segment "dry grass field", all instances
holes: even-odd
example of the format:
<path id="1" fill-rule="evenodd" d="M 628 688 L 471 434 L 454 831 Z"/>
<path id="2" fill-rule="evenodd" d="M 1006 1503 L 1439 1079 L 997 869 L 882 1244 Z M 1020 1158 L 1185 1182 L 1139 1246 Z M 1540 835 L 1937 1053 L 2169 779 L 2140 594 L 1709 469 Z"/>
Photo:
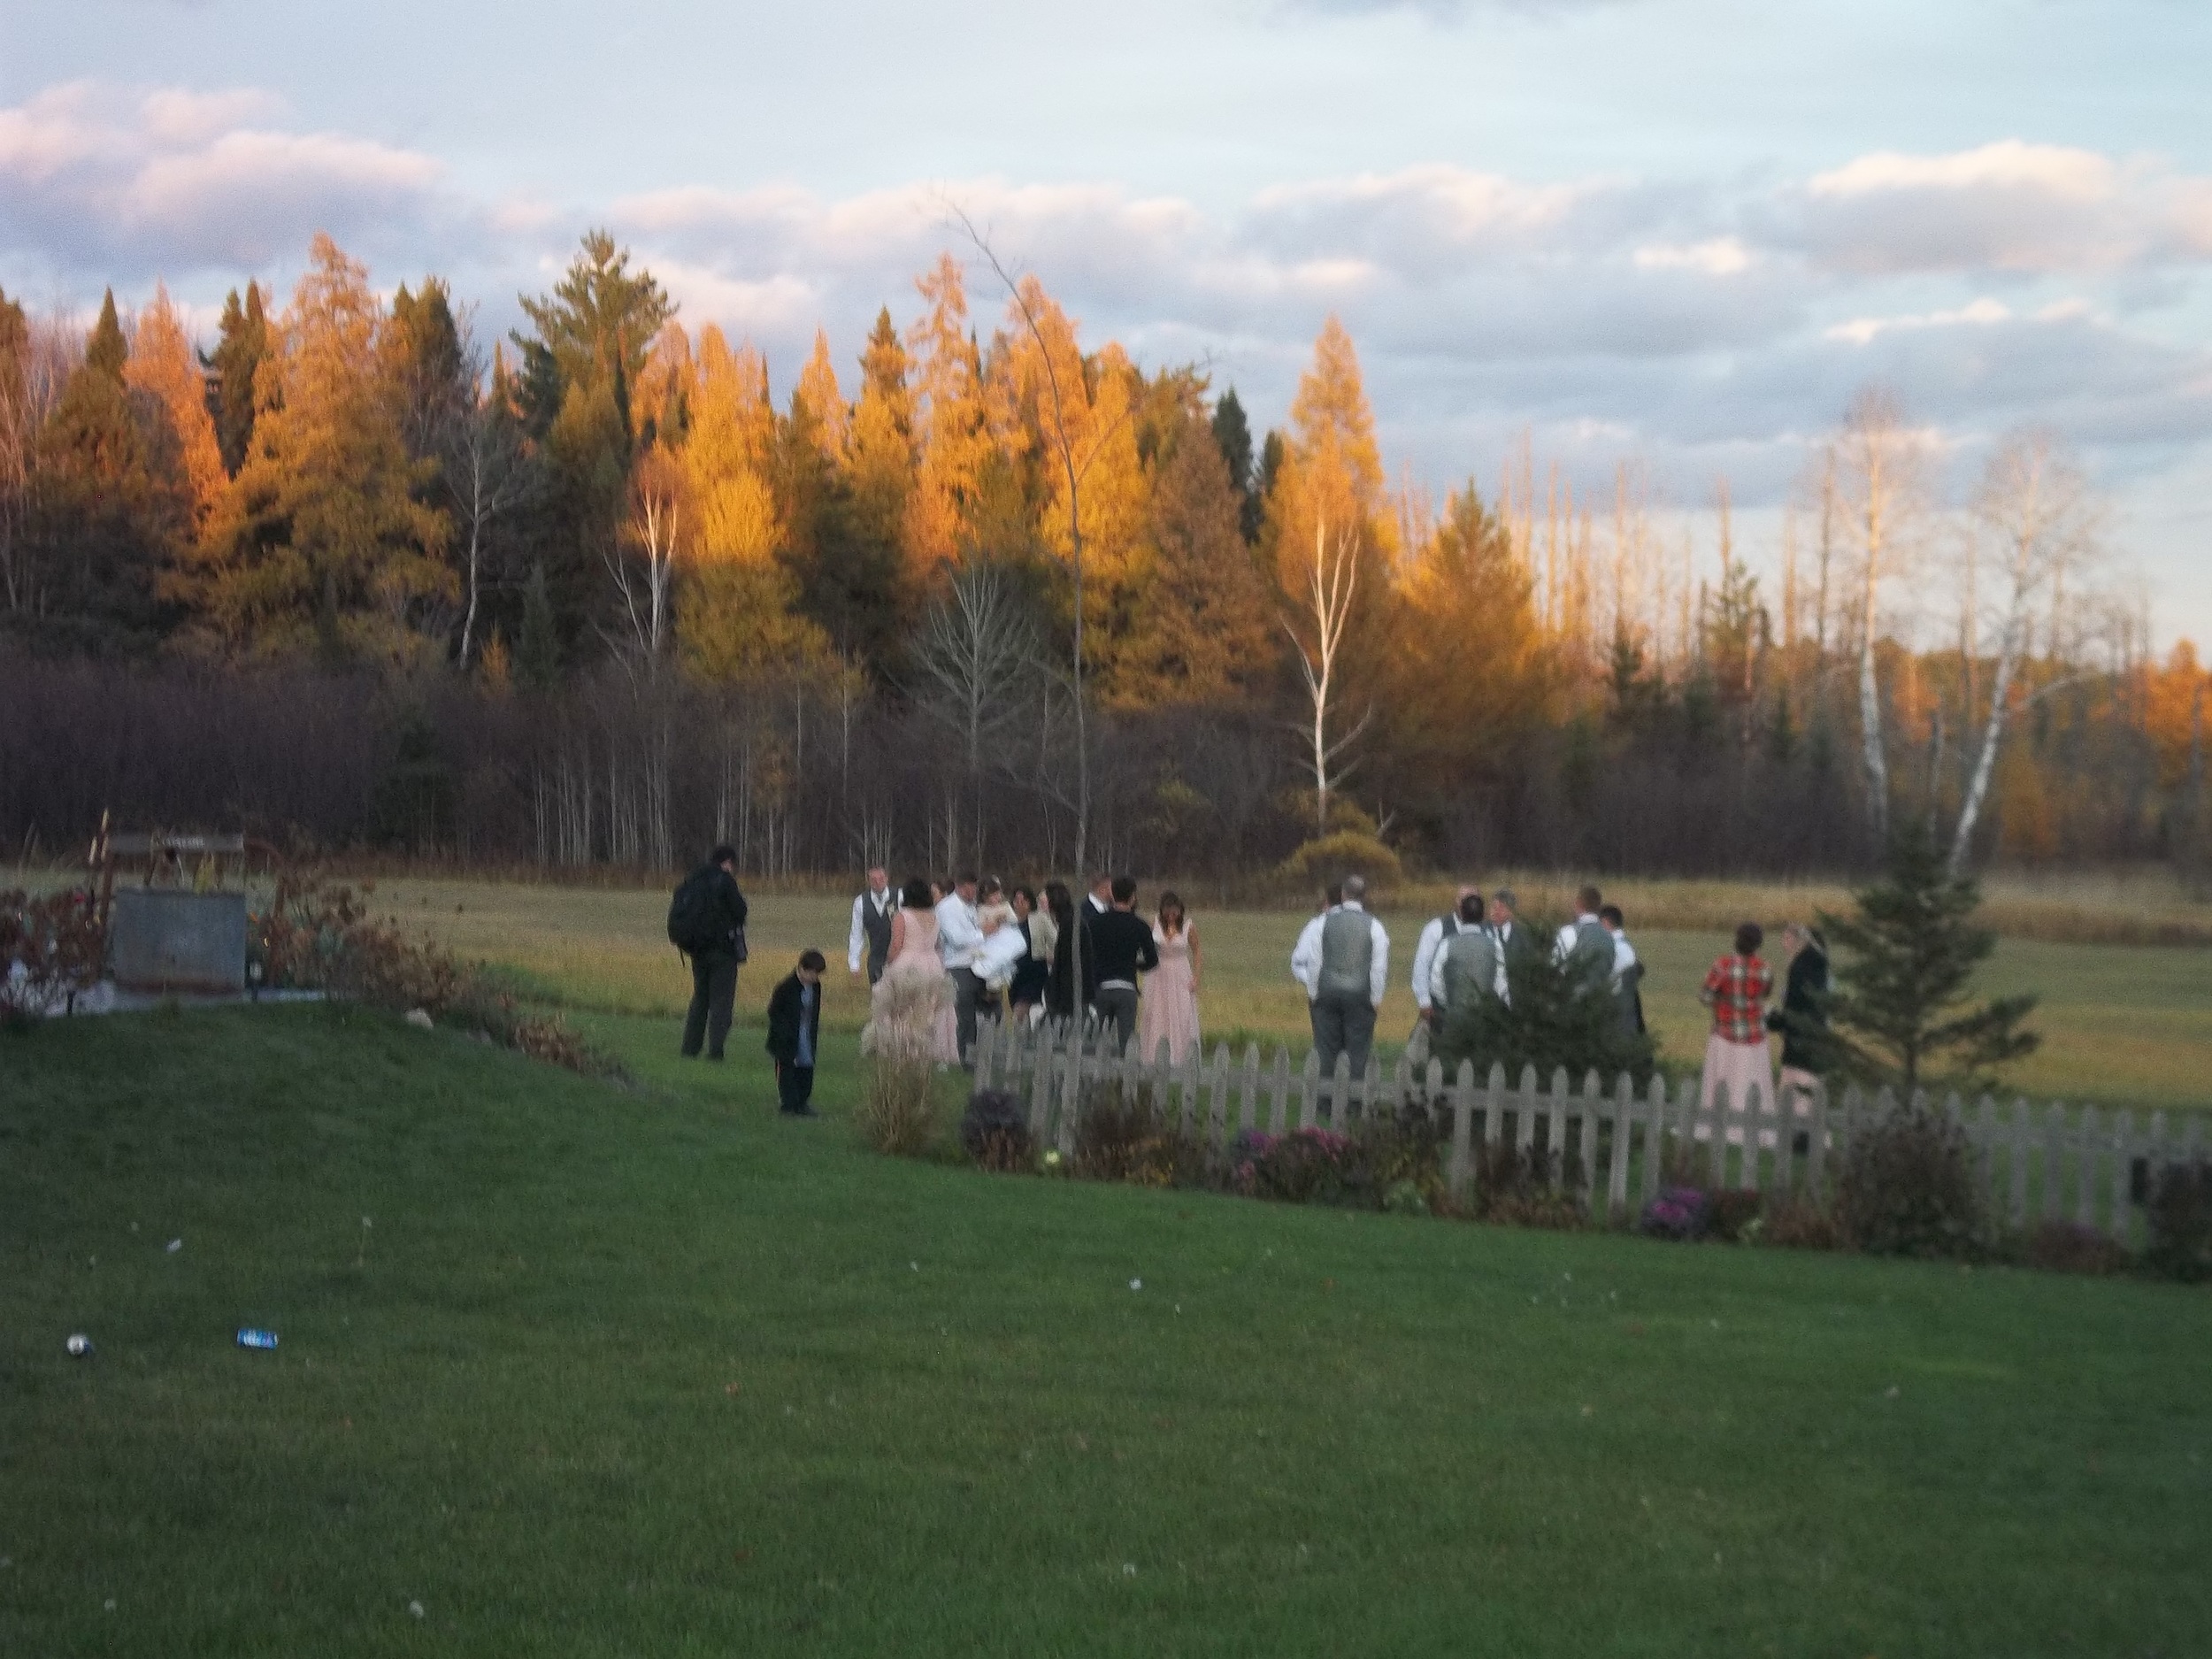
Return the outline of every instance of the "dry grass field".
<path id="1" fill-rule="evenodd" d="M 2212 1106 L 2212 955 L 2198 949 L 2066 942 L 2007 935 L 1986 977 L 1989 993 L 2034 992 L 2044 1000 L 2034 1022 L 2046 1039 L 2042 1051 L 2016 1071 L 2011 1083 L 2029 1096 L 2154 1108 Z M 511 965 L 559 1001 L 608 1011 L 678 1017 L 688 995 L 688 976 L 663 933 L 667 895 L 659 889 L 577 888 L 456 880 L 392 879 L 378 883 L 378 903 L 465 954 Z M 1302 1046 L 1306 1033 L 1303 998 L 1288 977 L 1287 958 L 1302 918 L 1293 910 L 1199 910 L 1196 927 L 1206 961 L 1201 1005 L 1210 1037 Z M 752 960 L 741 982 L 741 1018 L 756 1019 L 771 984 L 809 944 L 833 958 L 826 1017 L 849 1028 L 864 1018 L 864 994 L 841 971 L 849 898 L 820 891 L 753 893 Z M 1725 945 L 1726 923 L 1694 928 L 1635 926 L 1655 887 L 1620 890 L 1638 946 L 1650 965 L 1646 1008 L 1671 1059 L 1694 1064 L 1703 1049 L 1707 1019 L 1694 998 L 1707 964 Z M 1656 915 L 1678 922 L 1694 902 L 1717 916 L 1757 915 L 1770 923 L 1846 901 L 1841 891 L 1786 893 L 1681 884 L 1670 908 L 1652 902 Z M 1406 979 L 1413 942 L 1428 912 L 1391 905 L 1381 912 L 1394 941 L 1392 986 L 1379 1029 L 1393 1046 L 1410 1030 L 1414 1010 Z M 2041 904 L 2058 915 L 2060 901 L 2017 896 L 2002 902 Z"/>
<path id="2" fill-rule="evenodd" d="M 2003 935 L 1985 983 L 1989 994 L 2032 992 L 2043 1000 L 2033 1024 L 2044 1035 L 2043 1049 L 2013 1073 L 2011 1086 L 2032 1097 L 2149 1108 L 2212 1107 L 2212 905 L 2187 900 L 2172 882 L 2156 875 L 1992 879 L 1985 916 Z M 581 1010 L 678 1018 L 688 995 L 688 975 L 663 933 L 667 894 L 662 886 L 559 886 L 526 881 L 397 876 L 376 881 L 376 905 L 464 954 L 508 966 L 535 993 Z M 1695 989 L 1736 920 L 1748 917 L 1768 925 L 1849 905 L 1844 887 L 1635 880 L 1608 889 L 1629 914 L 1631 933 L 1650 968 L 1645 1003 L 1670 1060 L 1695 1065 L 1707 1029 Z M 1209 1039 L 1304 1045 L 1304 1004 L 1286 970 L 1302 914 L 1291 908 L 1218 908 L 1197 883 L 1187 884 L 1206 963 L 1201 1005 Z M 832 958 L 826 1018 L 849 1030 L 864 1018 L 865 995 L 841 971 L 849 895 L 818 887 L 750 891 L 752 963 L 741 981 L 740 1018 L 757 1022 L 770 985 L 809 944 Z M 1392 987 L 1379 1029 L 1392 1050 L 1412 1026 L 1409 955 L 1420 926 L 1449 896 L 1440 887 L 1402 892 L 1380 910 L 1394 939 Z M 1573 884 L 1557 877 L 1509 877 L 1528 916 L 1564 911 Z M 67 873 L 19 869 L 0 884 L 50 885 Z"/>

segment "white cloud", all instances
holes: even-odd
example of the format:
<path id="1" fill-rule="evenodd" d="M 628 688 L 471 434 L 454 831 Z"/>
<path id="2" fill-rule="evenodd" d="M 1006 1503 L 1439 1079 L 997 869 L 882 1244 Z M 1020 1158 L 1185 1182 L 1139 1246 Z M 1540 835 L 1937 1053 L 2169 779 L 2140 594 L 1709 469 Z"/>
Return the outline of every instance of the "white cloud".
<path id="1" fill-rule="evenodd" d="M 2091 150 L 2008 140 L 1934 157 L 1875 152 L 1811 178 L 1784 211 L 1782 235 L 1795 237 L 1819 263 L 1839 271 L 1865 274 L 1978 271 L 2028 273 L 2121 269 L 2200 261 L 2212 255 L 2212 180 L 2180 173 L 2154 157 L 2116 159 Z"/>
<path id="2" fill-rule="evenodd" d="M 1754 257 L 1739 238 L 1732 235 L 1686 245 L 1653 244 L 1636 248 L 1632 261 L 1639 269 L 1695 271 L 1716 276 L 1737 276 L 1749 268 Z"/>
<path id="3" fill-rule="evenodd" d="M 431 156 L 347 134 L 290 132 L 269 124 L 282 110 L 273 96 L 250 88 L 208 93 L 166 88 L 135 96 L 89 81 L 48 88 L 21 105 L 0 111 L 0 253 L 41 261 L 64 280 L 74 269 L 95 273 L 104 283 L 224 265 L 250 270 L 297 250 L 319 228 L 370 249 L 392 249 L 426 232 L 459 240 L 472 211 L 447 188 L 445 165 Z"/>

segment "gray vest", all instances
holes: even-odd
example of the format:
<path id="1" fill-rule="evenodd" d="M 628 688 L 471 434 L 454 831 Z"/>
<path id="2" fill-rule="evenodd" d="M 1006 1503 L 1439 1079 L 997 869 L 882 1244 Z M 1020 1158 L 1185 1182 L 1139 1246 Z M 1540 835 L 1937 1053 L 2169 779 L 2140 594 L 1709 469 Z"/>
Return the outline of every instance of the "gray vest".
<path id="1" fill-rule="evenodd" d="M 1570 955 L 1570 962 L 1582 976 L 1609 984 L 1616 953 L 1612 936 L 1600 921 L 1577 922 L 1575 941 Z"/>
<path id="2" fill-rule="evenodd" d="M 879 976 L 887 961 L 891 943 L 897 895 L 888 892 L 886 896 L 890 902 L 879 913 L 872 894 L 864 895 L 862 901 L 862 927 L 867 945 L 866 963 L 872 982 Z"/>
<path id="3" fill-rule="evenodd" d="M 1371 918 L 1362 910 L 1341 910 L 1328 916 L 1324 923 L 1319 991 L 1323 995 L 1370 996 L 1373 948 Z"/>
<path id="4" fill-rule="evenodd" d="M 1477 996 L 1494 995 L 1497 956 L 1495 942 L 1486 930 L 1470 927 L 1443 942 L 1445 1006 L 1448 1013 L 1470 1003 Z"/>

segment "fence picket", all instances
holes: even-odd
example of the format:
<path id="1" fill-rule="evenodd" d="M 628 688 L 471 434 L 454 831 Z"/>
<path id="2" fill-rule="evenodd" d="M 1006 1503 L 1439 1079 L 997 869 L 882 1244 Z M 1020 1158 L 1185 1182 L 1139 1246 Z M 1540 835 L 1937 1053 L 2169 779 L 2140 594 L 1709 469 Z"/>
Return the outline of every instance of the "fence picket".
<path id="1" fill-rule="evenodd" d="M 2094 1104 L 2084 1104 L 2074 1137 L 2077 1156 L 2076 1179 L 2076 1224 L 2085 1229 L 2096 1228 L 2096 1179 L 2098 1159 L 2099 1113 Z"/>
<path id="2" fill-rule="evenodd" d="M 1606 1217 L 1609 1225 L 1619 1225 L 1626 1207 L 1631 1143 L 1635 1102 L 1632 1079 L 1624 1071 L 1617 1078 L 1611 1118 L 1612 1139 L 1606 1201 Z"/>
<path id="3" fill-rule="evenodd" d="M 1195 1044 L 1179 1064 L 1070 1023 L 984 1028 L 974 1050 L 978 1084 L 1026 1097 L 1028 1122 L 1041 1142 L 1073 1156 L 1087 1088 L 1116 1086 L 1128 1102 L 1147 1093 L 1161 1115 L 1225 1148 L 1233 1129 L 1325 1126 L 1346 1133 L 1368 1112 L 1401 1110 L 1416 1102 L 1450 1116 L 1447 1181 L 1455 1200 L 1464 1202 L 1475 1182 L 1479 1148 L 1541 1148 L 1548 1182 L 1613 1224 L 1630 1217 L 1632 1164 L 1642 1156 L 1641 1202 L 1656 1197 L 1671 1162 L 1680 1179 L 1741 1186 L 1769 1194 L 1789 1191 L 1800 1178 L 1815 1193 L 1825 1193 L 1832 1156 L 1848 1156 L 1855 1138 L 1901 1108 L 1887 1088 L 1870 1102 L 1855 1085 L 1834 1100 L 1822 1086 L 1807 1092 L 1806 1150 L 1795 1150 L 1797 1092 L 1750 1091 L 1740 1111 L 1718 1087 L 1709 1102 L 1694 1076 L 1673 1093 L 1658 1075 L 1640 1100 L 1630 1078 L 1616 1078 L 1610 1097 L 1594 1071 L 1575 1084 L 1560 1067 L 1542 1089 L 1532 1064 L 1510 1087 L 1500 1064 L 1479 1084 L 1469 1062 L 1448 1082 L 1440 1061 L 1417 1076 L 1402 1057 L 1386 1075 L 1374 1056 L 1356 1079 L 1340 1056 L 1333 1078 L 1322 1079 L 1312 1051 L 1296 1069 L 1282 1046 L 1264 1066 L 1258 1043 L 1248 1043 L 1240 1063 L 1219 1042 L 1210 1061 Z M 2064 1217 L 2129 1246 L 2139 1231 L 2137 1168 L 2153 1183 L 2169 1164 L 2201 1158 L 2204 1127 L 2199 1115 L 2079 1108 L 2015 1100 L 2008 1113 L 1985 1094 L 1970 1108 L 1952 1094 L 1939 1110 L 1972 1147 L 1974 1180 L 1990 1210 L 2016 1226 Z M 1925 1094 L 1916 1090 L 1911 1109 L 1929 1110 Z"/>
<path id="4" fill-rule="evenodd" d="M 2115 1110 L 2109 1141 L 2112 1161 L 2110 1178 L 2111 1214 L 2108 1233 L 2112 1239 L 2124 1248 L 2132 1241 L 2131 1166 L 2136 1143 L 2136 1117 L 2131 1108 Z"/>
<path id="5" fill-rule="evenodd" d="M 1448 1187 L 1455 1203 L 1464 1204 L 1471 1181 L 1471 1135 L 1474 1084 L 1471 1061 L 1461 1060 L 1455 1082 L 1447 1098 L 1452 1119 Z M 1432 1058 L 1428 1069 L 1429 1088 L 1432 1101 L 1444 1092 L 1441 1061 Z"/>
<path id="6" fill-rule="evenodd" d="M 1033 1034 L 1025 1056 L 1031 1064 L 1029 1123 L 1033 1139 L 1039 1145 L 1045 1144 L 1051 1110 L 1050 1090 L 1053 1070 L 1050 1061 L 1051 1026 L 1048 1025 L 1042 1032 Z"/>

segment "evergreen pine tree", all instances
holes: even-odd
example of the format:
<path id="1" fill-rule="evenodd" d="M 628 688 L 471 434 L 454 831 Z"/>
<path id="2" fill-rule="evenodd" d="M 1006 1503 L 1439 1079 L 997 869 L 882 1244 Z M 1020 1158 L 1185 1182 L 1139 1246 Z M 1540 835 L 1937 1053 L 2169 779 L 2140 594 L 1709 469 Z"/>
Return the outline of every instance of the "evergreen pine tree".
<path id="1" fill-rule="evenodd" d="M 1831 945 L 1841 953 L 1827 1010 L 1831 1029 L 1825 1039 L 1841 1067 L 1870 1081 L 1894 1083 L 1909 1094 L 1942 1064 L 1962 1086 L 1982 1082 L 1992 1069 L 2032 1053 L 2040 1038 L 2020 1025 L 2038 1002 L 2032 995 L 2001 998 L 1968 1007 L 1969 981 L 1994 947 L 1996 934 L 1970 921 L 1981 896 L 1971 878 L 1952 879 L 1924 823 L 1903 824 L 1892 837 L 1886 879 L 1855 895 L 1857 915 L 1848 919 L 1823 912 L 1820 918 Z"/>
<path id="2" fill-rule="evenodd" d="M 1494 1064 L 1502 1065 L 1509 1081 L 1517 1081 L 1522 1067 L 1532 1065 L 1547 1086 L 1555 1069 L 1563 1067 L 1577 1085 L 1594 1070 L 1607 1088 L 1624 1072 L 1640 1087 L 1648 1082 L 1655 1063 L 1655 1033 L 1625 1030 L 1605 975 L 1592 975 L 1579 960 L 1558 958 L 1548 943 L 1509 953 L 1507 965 L 1510 1001 L 1484 995 L 1458 1004 L 1448 1016 L 1434 1050 L 1449 1075 L 1463 1060 L 1471 1060 L 1479 1081 Z M 1556 928 L 1524 920 L 1516 927 L 1531 940 L 1548 941 Z"/>
<path id="3" fill-rule="evenodd" d="M 219 324 L 219 342 L 213 352 L 202 355 L 203 365 L 214 373 L 209 389 L 209 403 L 226 472 L 234 477 L 243 464 L 254 427 L 256 374 L 269 349 L 268 331 L 262 294 L 257 283 L 250 281 L 242 303 L 235 288 L 227 296 Z"/>
<path id="4" fill-rule="evenodd" d="M 1254 450 L 1250 427 L 1245 412 L 1233 388 L 1227 388 L 1217 403 L 1211 421 L 1211 433 L 1227 466 L 1231 484 L 1239 499 L 1240 530 L 1248 544 L 1256 540 L 1263 519 L 1263 503 L 1254 486 Z"/>
<path id="5" fill-rule="evenodd" d="M 555 618 L 542 563 L 534 565 L 525 589 L 520 639 L 513 658 L 514 679 L 530 690 L 547 691 L 557 687 L 560 672 L 560 649 Z"/>

